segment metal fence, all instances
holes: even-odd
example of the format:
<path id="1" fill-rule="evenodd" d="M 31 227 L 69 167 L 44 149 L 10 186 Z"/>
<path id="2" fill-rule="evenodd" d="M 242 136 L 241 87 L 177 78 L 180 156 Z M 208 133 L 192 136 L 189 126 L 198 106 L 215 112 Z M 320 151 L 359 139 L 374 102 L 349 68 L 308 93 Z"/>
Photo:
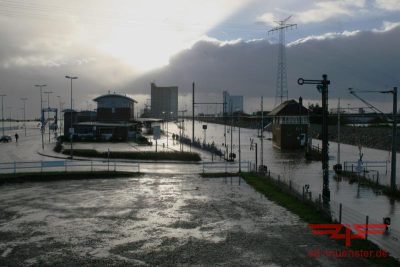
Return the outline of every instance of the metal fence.
<path id="1" fill-rule="evenodd" d="M 224 162 L 202 162 L 202 173 L 212 173 L 223 172 L 227 173 L 246 172 L 250 172 L 251 170 L 251 164 L 249 161 L 237 162 L 230 162 L 226 161 Z"/>
<path id="2" fill-rule="evenodd" d="M 377 219 L 353 209 L 341 203 L 331 200 L 327 206 L 324 202 L 320 192 L 313 191 L 306 185 L 300 185 L 285 177 L 279 174 L 271 172 L 265 165 L 261 172 L 265 178 L 269 179 L 285 191 L 298 198 L 299 200 L 312 205 L 333 221 L 344 225 L 363 224 L 383 224 L 383 219 Z M 389 252 L 391 256 L 400 259 L 400 232 L 394 229 L 389 226 L 388 230 L 382 235 L 367 235 L 366 239 L 370 240 L 381 248 Z"/>
<path id="3" fill-rule="evenodd" d="M 130 162 L 106 161 L 93 161 L 95 160 L 87 161 L 61 160 L 57 160 L 53 161 L 36 161 L 16 162 L 18 161 L 10 162 L 0 163 L 0 173 L 14 173 L 14 174 L 26 172 L 39 172 L 62 171 L 66 172 L 71 171 L 121 171 L 140 172 L 140 164 L 135 162 Z"/>

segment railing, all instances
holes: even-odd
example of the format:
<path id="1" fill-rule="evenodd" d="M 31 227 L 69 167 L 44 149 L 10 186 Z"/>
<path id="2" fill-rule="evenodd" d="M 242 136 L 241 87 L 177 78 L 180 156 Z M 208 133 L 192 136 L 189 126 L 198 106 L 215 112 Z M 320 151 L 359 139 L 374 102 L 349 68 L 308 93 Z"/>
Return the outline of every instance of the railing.
<path id="1" fill-rule="evenodd" d="M 388 170 L 388 161 L 362 161 L 362 166 L 361 164 L 362 170 L 362 172 L 371 170 L 373 167 L 374 169 L 379 168 L 385 169 L 385 174 L 387 174 Z M 358 164 L 360 164 L 356 161 L 345 161 L 344 164 L 344 171 L 355 172 L 357 172 Z"/>
<path id="2" fill-rule="evenodd" d="M 262 173 L 266 179 L 269 179 L 285 191 L 299 199 L 299 200 L 312 205 L 323 213 L 333 221 L 342 224 L 352 225 L 355 224 L 383 224 L 383 219 L 377 219 L 353 209 L 335 201 L 331 200 L 328 205 L 323 203 L 323 199 L 320 192 L 313 191 L 308 185 L 300 185 L 285 177 L 279 174 L 271 172 L 265 165 L 262 169 Z M 400 259 L 400 231 L 393 229 L 389 225 L 389 229 L 382 235 L 366 235 L 366 239 L 370 240 L 381 248 L 389 252 L 391 256 Z"/>
<path id="3" fill-rule="evenodd" d="M 202 165 L 202 173 L 206 173 L 225 172 L 225 173 L 232 172 L 239 172 L 239 170 L 243 172 L 247 172 L 251 171 L 251 163 L 248 161 L 240 162 L 230 162 L 224 161 L 226 162 L 203 162 Z"/>
<path id="4" fill-rule="evenodd" d="M 13 174 L 24 172 L 38 172 L 61 171 L 67 172 L 70 171 L 123 171 L 140 172 L 140 164 L 135 162 L 131 163 L 132 162 L 103 161 L 85 161 L 63 160 L 58 160 L 56 161 L 40 161 L 12 162 L 0 163 L 0 173 L 15 173 Z"/>

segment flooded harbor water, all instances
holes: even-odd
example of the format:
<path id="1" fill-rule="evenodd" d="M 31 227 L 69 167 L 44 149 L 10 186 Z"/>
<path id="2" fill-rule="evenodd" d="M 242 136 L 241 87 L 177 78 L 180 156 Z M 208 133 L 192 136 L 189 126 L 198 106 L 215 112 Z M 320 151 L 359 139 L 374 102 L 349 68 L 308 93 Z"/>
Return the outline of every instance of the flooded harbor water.
<path id="1" fill-rule="evenodd" d="M 392 221 L 392 228 L 400 232 L 400 201 L 391 199 L 379 192 L 366 187 L 360 186 L 356 183 L 351 184 L 347 179 L 338 180 L 334 178 L 334 172 L 330 171 L 330 180 L 331 200 L 340 203 L 361 214 L 370 216 L 380 223 L 383 217 L 390 217 Z M 269 133 L 265 133 L 263 158 L 264 162 L 272 172 L 276 174 L 291 180 L 300 186 L 310 184 L 310 190 L 319 194 L 322 190 L 322 177 L 321 162 L 317 161 L 307 161 L 302 151 L 286 152 L 280 150 L 272 146 L 272 141 L 267 139 L 273 136 Z M 222 150 L 225 148 L 221 145 L 225 143 L 224 132 L 224 125 L 195 121 L 195 137 L 202 141 L 204 136 L 202 129 L 202 124 L 207 124 L 206 143 L 214 143 Z M 261 164 L 260 145 L 260 140 L 257 136 L 257 130 L 241 128 L 241 155 L 242 161 L 250 161 L 255 162 L 255 150 L 250 150 L 250 138 L 258 143 L 258 164 Z M 366 148 L 362 148 L 364 161 L 385 161 L 390 159 L 390 155 L 388 151 Z M 345 144 L 341 144 L 341 161 L 356 161 L 359 156 L 359 151 L 358 147 Z M 336 164 L 337 143 L 330 142 L 329 151 L 330 160 L 329 165 L 331 170 L 333 165 Z M 388 163 L 387 174 L 384 168 L 380 168 L 380 183 L 384 184 L 388 184 L 390 179 L 390 163 Z M 238 154 L 238 129 L 233 127 L 232 143 L 233 153 Z M 187 120 L 185 124 L 185 133 L 188 137 L 192 136 L 191 121 Z M 170 123 L 169 128 L 170 132 L 180 133 L 175 123 Z M 397 173 L 400 173 L 400 156 L 398 153 L 397 158 Z M 226 138 L 229 150 L 230 148 L 230 132 L 228 132 Z M 360 223 L 365 223 L 365 217 L 359 215 Z M 317 145 L 319 141 L 314 139 L 313 144 Z M 400 185 L 399 178 L 396 185 Z M 230 131 L 230 126 L 225 127 Z"/>

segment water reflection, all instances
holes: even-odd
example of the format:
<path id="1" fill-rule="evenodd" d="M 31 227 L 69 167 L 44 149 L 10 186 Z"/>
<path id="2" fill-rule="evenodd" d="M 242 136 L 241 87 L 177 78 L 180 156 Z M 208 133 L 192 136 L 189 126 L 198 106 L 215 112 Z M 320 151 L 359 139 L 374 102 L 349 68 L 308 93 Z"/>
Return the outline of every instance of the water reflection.
<path id="1" fill-rule="evenodd" d="M 400 230 L 400 210 L 396 204 L 399 200 L 391 200 L 380 192 L 361 185 L 356 181 L 351 180 L 335 176 L 334 172 L 330 170 L 330 178 L 331 200 L 338 203 L 345 205 L 361 214 L 369 215 L 372 218 L 376 218 L 379 222 L 384 217 L 389 216 L 392 220 L 392 227 Z M 274 173 L 279 174 L 286 179 L 289 179 L 299 186 L 300 188 L 306 184 L 310 184 L 310 191 L 314 192 L 318 194 L 322 191 L 322 177 L 321 162 L 315 161 L 308 161 L 305 159 L 302 151 L 282 151 L 274 147 L 269 139 L 264 140 L 263 156 L 264 164 Z M 208 124 L 207 135 L 208 142 L 213 142 L 224 152 L 224 126 L 211 123 L 195 122 L 195 137 L 201 139 L 203 134 L 200 130 L 203 124 Z M 260 144 L 260 140 L 257 136 L 257 130 L 247 129 L 241 129 L 242 160 L 255 162 L 255 157 L 254 150 L 250 150 L 250 139 L 253 138 L 258 144 L 258 151 L 261 151 Z M 363 148 L 364 158 L 365 161 L 380 161 L 390 159 L 388 151 L 379 150 L 375 149 Z M 358 147 L 344 144 L 341 145 L 341 157 L 343 161 L 354 161 L 358 159 Z M 337 146 L 335 142 L 330 142 L 330 166 L 336 165 L 336 152 Z M 379 179 L 381 183 L 388 184 L 390 179 L 390 167 L 387 173 L 384 170 L 380 171 Z M 238 154 L 238 131 L 234 128 L 232 137 L 234 146 L 233 153 Z M 178 133 L 178 129 L 174 123 L 171 123 L 169 127 L 173 132 Z M 185 128 L 185 134 L 191 137 L 191 128 Z M 400 155 L 397 166 L 400 174 Z M 261 154 L 258 157 L 258 163 L 261 164 Z M 314 140 L 314 145 L 320 144 L 318 140 Z M 228 138 L 226 143 L 230 144 L 230 138 Z M 187 126 L 192 124 L 187 120 Z"/>

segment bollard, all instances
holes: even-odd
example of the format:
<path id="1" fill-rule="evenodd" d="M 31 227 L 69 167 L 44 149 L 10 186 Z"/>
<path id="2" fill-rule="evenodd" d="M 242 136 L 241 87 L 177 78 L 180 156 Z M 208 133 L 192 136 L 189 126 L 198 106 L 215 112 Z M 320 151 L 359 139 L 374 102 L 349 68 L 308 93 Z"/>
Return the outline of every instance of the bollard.
<path id="1" fill-rule="evenodd" d="M 341 225 L 342 219 L 342 205 L 340 202 L 339 209 L 339 222 Z"/>
<path id="2" fill-rule="evenodd" d="M 367 214 L 366 219 L 366 225 L 365 236 L 365 240 L 368 240 L 368 229 L 369 217 Z"/>

